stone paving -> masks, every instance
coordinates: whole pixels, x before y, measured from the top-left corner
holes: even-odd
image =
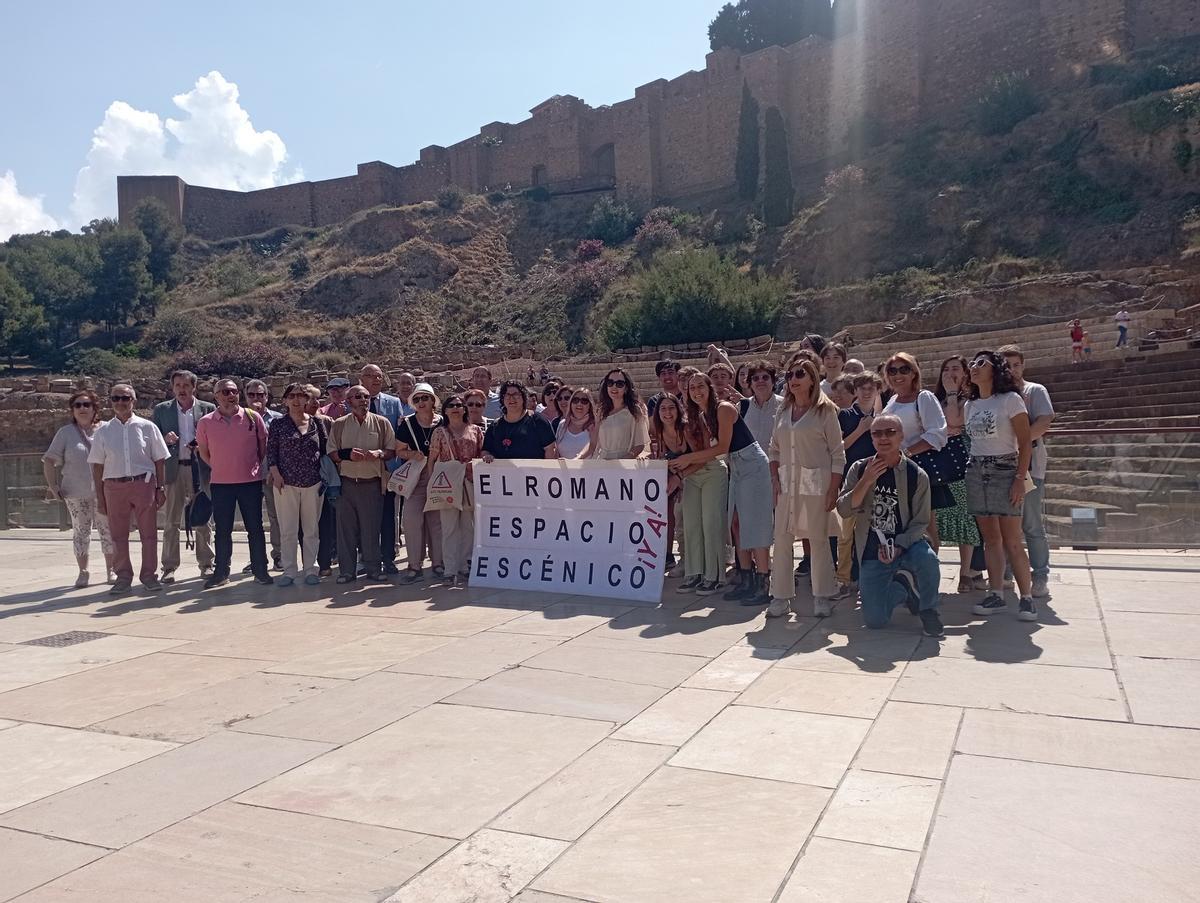
[[[558,903],[577,901],[690,901],[814,903],[1106,903],[1195,901],[1200,891],[1200,556],[1060,553],[1040,625],[970,616],[972,597],[944,596],[945,640],[929,641],[903,611],[887,631],[867,632],[844,602],[833,618],[766,621],[760,611],[667,591],[659,608],[578,597],[420,587],[256,587],[246,578],[204,594],[192,567],[167,592],[111,598],[103,585],[75,591],[69,542],[58,533],[0,533],[0,567],[7,576],[0,626],[0,900],[147,903],[412,901]],[[72,631],[84,632],[72,646],[26,644]]]

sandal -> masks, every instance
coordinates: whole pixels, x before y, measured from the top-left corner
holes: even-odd
[[[409,568],[401,572],[398,581],[401,584],[405,585],[414,583],[422,579],[422,571]]]

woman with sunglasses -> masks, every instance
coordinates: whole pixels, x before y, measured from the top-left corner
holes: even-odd
[[[944,410],[934,393],[923,389],[921,372],[916,358],[906,352],[896,352],[884,364],[885,382],[894,393],[882,411],[897,416],[904,425],[904,435],[901,447],[904,454],[922,464],[918,456],[927,451],[939,451],[945,446],[948,436]],[[929,473],[931,484],[931,507],[934,511],[954,505],[954,498],[947,485],[939,482],[935,473]],[[929,540],[934,552],[938,551],[939,545],[935,518],[930,519]]]
[[[43,471],[51,498],[61,500],[67,507],[73,526],[73,548],[79,571],[75,584],[78,589],[89,584],[89,552],[93,525],[98,530],[106,565],[107,583],[113,583],[113,544],[107,516],[99,512],[91,467],[87,462],[94,432],[99,421],[99,399],[91,390],[81,390],[72,394],[67,402],[71,420],[57,431],[42,458]]]
[[[960,560],[960,576],[957,589],[958,593],[968,593],[976,588],[971,563],[974,547],[982,545],[977,523],[967,510],[966,478],[948,485],[955,504],[935,511],[935,521],[931,526],[940,540],[958,545]],[[969,459],[969,440],[964,431],[965,405],[970,393],[970,382],[968,376],[968,363],[962,355],[955,354],[942,361],[935,393],[943,408],[947,423],[947,449],[964,460]]]
[[[475,388],[470,388],[461,394],[466,408],[468,422],[477,425],[486,432],[491,420],[485,416],[485,411],[488,401],[487,393],[481,389]]]
[[[687,401],[689,453],[670,462],[669,468],[677,474],[696,464],[706,464],[723,456],[727,460],[729,475],[724,524],[716,540],[718,577],[723,569],[725,542],[737,520],[738,575],[741,583],[726,596],[747,605],[766,604],[769,600],[772,511],[764,502],[771,486],[770,467],[765,453],[744,422],[735,403],[718,400],[711,378],[700,374],[690,381]],[[690,518],[684,531],[688,550],[684,558],[690,568],[693,522]],[[710,526],[706,516],[701,525],[707,567]],[[704,595],[716,590],[717,583],[697,586],[696,594]]]
[[[561,383],[555,380],[549,380],[541,390],[541,407],[537,414],[553,426],[555,422],[561,415],[557,402],[558,393],[561,388]]]
[[[574,390],[568,386],[561,386],[558,390],[555,400],[558,412],[558,415],[551,424],[552,429],[557,432],[559,426],[563,419],[569,414],[570,408],[570,401],[574,394]]]
[[[484,432],[478,425],[468,422],[464,395],[451,395],[442,403],[442,423],[435,429],[429,452],[429,462],[457,460],[466,466],[462,509],[445,509],[437,512],[440,522],[445,571],[451,574],[450,587],[465,586],[469,575],[468,565],[473,541],[474,510],[470,492],[467,488],[473,481],[472,462],[481,457],[483,452]]]
[[[1017,618],[1024,621],[1037,621],[1037,610],[1032,594],[1032,575],[1025,547],[1022,523],[1023,506],[1032,453],[1029,419],[1023,398],[1004,356],[990,350],[982,350],[973,357],[969,366],[971,393],[965,407],[965,430],[970,439],[971,455],[966,474],[967,505],[970,513],[976,518],[984,544],[990,588],[988,595],[972,609],[978,615],[989,615],[1005,611],[1008,607],[1003,595],[1003,578],[1006,554],[1020,594]]]
[[[410,461],[420,468],[417,484],[411,495],[405,500],[401,518],[408,558],[408,567],[399,575],[400,584],[411,584],[423,578],[422,567],[427,543],[434,577],[441,578],[445,575],[443,561],[442,524],[439,512],[424,512],[431,471],[430,451],[433,435],[442,420],[435,410],[436,399],[432,387],[427,383],[417,383],[410,398],[415,412],[401,420],[396,433],[396,457],[404,461]]]
[[[555,436],[559,457],[574,460],[590,458],[593,452],[598,446],[598,425],[595,413],[595,407],[589,390],[581,388],[574,391],[565,406],[565,414],[559,420]]]
[[[641,456],[649,446],[648,419],[637,390],[630,376],[622,369],[613,369],[605,376],[600,388],[598,446],[593,457],[606,460],[635,459]]]
[[[655,433],[658,438],[656,456],[669,462],[680,457],[688,451],[687,438],[687,420],[684,402],[674,394],[666,393],[659,399],[652,417]],[[667,550],[665,567],[668,572],[677,565],[673,547],[676,533],[676,507],[680,504],[683,488],[691,474],[707,466],[697,464],[678,473],[669,473],[667,482],[668,510]],[[685,536],[680,545],[687,543]]]
[[[808,538],[814,615],[818,617],[830,616],[837,590],[830,538],[840,535],[840,521],[834,512],[845,468],[845,454],[836,405],[821,391],[818,365],[806,357],[794,364],[787,372],[784,400],[775,425],[769,453],[775,511],[775,577],[768,617],[785,616],[794,604],[795,586],[791,565],[795,538]]]

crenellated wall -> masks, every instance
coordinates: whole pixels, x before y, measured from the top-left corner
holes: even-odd
[[[1043,90],[1087,81],[1091,65],[1161,41],[1200,33],[1200,0],[858,0],[853,29],[832,40],[812,36],[789,47],[770,47],[744,56],[728,49],[709,53],[704,69],[641,85],[630,99],[597,109],[570,95],[555,96],[534,108],[529,118],[517,123],[490,122],[475,136],[446,147],[435,145],[422,149],[419,162],[401,168],[377,161],[359,165],[356,175],[243,193],[188,185],[174,176],[119,176],[118,204],[121,221],[127,223],[139,200],[158,197],[191,233],[210,238],[252,233],[285,223],[314,226],[339,222],[356,211],[383,204],[397,205],[431,199],[448,182],[473,192],[544,185],[553,193],[606,189],[643,202],[678,202],[732,192],[742,88],[748,86],[763,111],[776,106],[785,118],[792,166],[797,172],[810,171],[843,147],[849,129],[863,116],[897,128],[958,115],[987,81],[999,73],[1027,70]]]

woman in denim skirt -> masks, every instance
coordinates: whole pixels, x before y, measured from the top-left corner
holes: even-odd
[[[984,349],[974,356],[969,365],[971,395],[965,406],[964,429],[970,440],[971,455],[966,474],[967,509],[976,519],[984,542],[990,589],[988,595],[972,609],[976,614],[989,615],[1005,611],[1008,604],[1003,595],[1003,576],[1006,554],[1020,593],[1018,618],[1027,621],[1037,621],[1037,611],[1032,595],[1032,579],[1028,557],[1023,544],[1022,511],[1032,451],[1028,413],[1005,358],[994,351]]]

